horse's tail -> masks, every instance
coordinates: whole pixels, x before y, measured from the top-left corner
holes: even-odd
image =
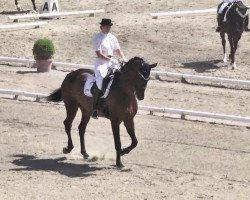
[[[59,89],[58,89],[53,92],[47,97],[46,98],[47,101],[58,102],[62,101],[62,91],[60,87]]]

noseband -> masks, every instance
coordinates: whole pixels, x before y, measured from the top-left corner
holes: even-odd
[[[143,80],[148,81],[150,78],[149,74],[150,76],[150,68],[148,64],[147,62],[146,64],[146,62],[142,60],[141,62],[141,66],[139,71],[138,72],[138,73]]]

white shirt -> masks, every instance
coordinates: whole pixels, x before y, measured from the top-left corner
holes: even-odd
[[[237,1],[241,1],[239,0],[224,0],[224,3],[232,3]],[[242,0],[241,0],[242,2],[244,1]]]
[[[111,33],[105,34],[101,32],[99,32],[94,36],[93,43],[94,49],[95,51],[99,51],[103,54],[107,56],[113,56],[115,50],[120,49],[120,46],[118,41],[116,37],[112,34]]]

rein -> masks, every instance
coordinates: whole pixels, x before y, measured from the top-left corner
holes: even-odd
[[[248,9],[245,14],[243,14],[238,10],[240,9],[236,8],[236,11],[240,17],[245,18],[248,14],[248,12],[249,14]]]
[[[142,80],[148,81],[150,78],[151,77],[145,78],[144,75],[140,72],[137,73],[144,79]]]

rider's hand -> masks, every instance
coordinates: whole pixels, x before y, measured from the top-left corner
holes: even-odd
[[[118,60],[114,58],[110,58],[110,60],[113,64],[118,65],[119,64]]]
[[[124,62],[128,62],[128,60],[124,55],[122,58],[123,63]]]

